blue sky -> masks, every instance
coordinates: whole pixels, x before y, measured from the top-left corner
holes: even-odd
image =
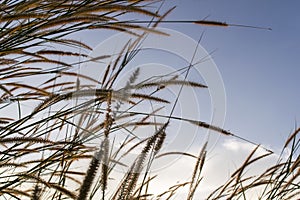
[[[174,6],[177,8],[165,20],[212,20],[234,24],[248,25],[272,28],[272,31],[237,27],[211,27],[192,24],[160,24],[159,27],[169,28],[181,32],[197,41],[204,31],[204,36],[200,44],[209,52],[213,52],[212,57],[218,68],[223,79],[227,97],[226,106],[227,111],[224,128],[238,135],[254,142],[264,144],[275,149],[281,147],[285,140],[295,127],[300,118],[300,99],[299,89],[300,81],[298,77],[300,73],[299,61],[300,43],[299,34],[300,30],[298,9],[300,2],[295,1],[283,2],[278,0],[270,1],[244,1],[230,0],[223,2],[212,0],[166,0],[161,11],[165,11]],[[86,33],[79,35],[82,40],[94,47],[117,32],[111,31],[93,32],[90,38]],[[138,21],[140,16],[135,16]],[[155,57],[150,54],[150,58]]]
[[[213,58],[222,76],[226,92],[226,115],[224,128],[240,136],[268,147],[278,152],[281,148],[289,134],[294,130],[295,124],[300,125],[300,95],[299,91],[300,81],[299,77],[300,73],[299,61],[300,45],[299,32],[300,34],[299,14],[298,9],[300,5],[300,1],[290,1],[286,2],[277,0],[273,1],[245,1],[229,0],[225,2],[210,0],[179,0],[175,1],[166,1],[171,5],[177,5],[176,10],[168,16],[170,20],[195,20],[202,19],[208,16],[207,20],[213,20],[235,24],[239,24],[268,27],[272,28],[272,31],[235,27],[224,28],[220,27],[203,27],[192,25],[170,25],[162,24],[161,26],[175,29],[197,40],[200,34],[205,31],[201,45],[209,52],[214,51]],[[252,149],[249,145],[241,141],[229,139],[219,145],[210,155],[206,165],[206,177],[210,175],[214,181],[208,180],[209,185],[216,185],[223,182],[220,177],[227,178],[232,170],[242,162]],[[272,158],[259,166],[263,166],[276,161],[276,155]],[[186,166],[189,161],[182,161],[178,168]],[[219,169],[222,165],[222,170],[210,172],[210,169]],[[176,174],[181,174],[179,169]]]
[[[165,11],[173,6],[178,6],[165,20],[211,20],[235,24],[265,27],[270,27],[273,31],[249,28],[235,27],[211,27],[192,24],[160,24],[159,26],[177,31],[188,36],[197,41],[203,32],[204,34],[200,44],[209,52],[213,52],[212,57],[221,76],[224,84],[226,99],[225,105],[226,109],[224,128],[239,136],[272,149],[277,153],[263,163],[268,164],[276,162],[280,150],[289,134],[300,124],[300,95],[299,91],[300,81],[300,69],[299,65],[300,41],[299,36],[300,30],[299,15],[300,1],[282,1],[278,0],[268,1],[255,0],[249,1],[228,0],[224,1],[208,0],[167,0],[161,9]],[[205,164],[204,178],[199,197],[207,193],[221,184],[229,177],[231,172],[238,167],[252,150],[254,146],[241,140],[225,136],[207,157]],[[178,181],[184,182],[190,180],[191,174],[182,173],[183,168],[192,172],[195,162],[189,158],[183,157],[175,162],[177,163],[159,170],[159,184],[153,184],[154,192],[166,190]],[[135,64],[150,64],[155,62],[160,64],[160,69],[168,65],[172,66],[176,63],[178,68],[188,64],[177,58],[175,59],[161,51],[148,53],[148,55],[142,52],[142,61]],[[166,145],[171,143],[185,145],[191,145],[188,151],[196,155],[200,150],[202,143],[198,143],[201,139],[194,135],[188,135],[190,126],[184,126],[183,130],[184,136],[175,135],[178,141],[174,138],[167,140]],[[88,31],[87,32],[74,34],[75,38],[95,47],[104,40],[118,33],[114,31]],[[206,105],[211,106],[208,99],[201,99],[198,106],[207,111]],[[162,160],[157,163],[153,163],[154,167],[170,162],[170,159]],[[180,107],[189,111],[183,115],[189,116],[189,112],[193,112],[192,107]],[[182,142],[189,137],[195,140],[192,146],[188,141]],[[152,71],[148,69],[147,75],[156,74],[156,68]],[[99,78],[99,71],[88,71],[93,74]],[[118,185],[119,179],[112,180],[112,185]],[[260,172],[265,165],[261,164],[256,170]],[[204,112],[200,117],[209,118]],[[171,91],[168,95],[177,97]],[[261,148],[258,154],[265,153]],[[80,66],[80,70],[84,71],[84,66]],[[199,91],[198,95],[202,95],[204,91]],[[188,104],[193,101],[182,101]],[[128,80],[128,75],[123,80]],[[104,53],[108,50],[103,48]],[[158,60],[163,58],[163,62]]]
[[[300,43],[299,36],[300,30],[298,9],[300,2],[294,1],[285,2],[277,0],[269,1],[261,1],[257,0],[247,1],[228,0],[223,2],[212,0],[166,0],[163,11],[173,6],[178,6],[166,19],[167,20],[213,20],[227,23],[265,27],[270,27],[273,31],[238,27],[214,27],[200,26],[193,24],[160,24],[159,27],[169,28],[181,32],[197,41],[204,31],[204,36],[201,41],[201,46],[210,52],[223,80],[226,94],[226,112],[224,128],[239,136],[272,149],[278,153],[289,135],[300,122],[300,96],[299,91],[300,81],[299,77],[300,73],[299,62]],[[209,185],[202,192],[204,193],[211,190],[210,185],[217,186],[229,177],[231,172],[239,166],[255,146],[233,138],[224,138],[208,157],[206,172],[207,177],[214,177],[203,181]],[[169,172],[161,173],[163,180],[159,179],[158,190],[163,185],[167,186],[185,178],[180,170],[184,167],[193,170],[194,163],[184,157],[175,165],[168,168]],[[80,34],[81,39],[94,47],[116,32],[110,31],[103,34],[93,32],[91,37]],[[152,55],[142,55],[143,61],[151,64],[151,59],[160,54],[164,59],[164,64],[177,62],[177,60],[169,60],[165,54],[152,52]],[[193,145],[190,150],[194,153],[199,152],[199,145]],[[278,155],[276,154],[265,163],[275,163]],[[217,173],[210,170],[220,166],[224,167]],[[170,178],[170,173],[177,175]],[[204,106],[210,102],[204,101]],[[178,61],[179,65],[183,63]],[[258,171],[262,171],[261,167]]]
[[[176,9],[169,15],[168,19],[196,20],[204,18],[233,24],[240,24],[267,27],[272,27],[272,31],[236,27],[225,28],[219,27],[202,27],[194,25],[160,25],[180,31],[197,40],[200,34],[205,31],[204,37],[201,44],[208,52],[214,51],[213,58],[222,76],[226,90],[227,102],[227,111],[225,123],[225,129],[229,129],[236,134],[256,142],[269,145],[273,148],[280,147],[287,136],[294,129],[295,123],[299,122],[300,114],[299,89],[300,81],[299,77],[300,73],[299,61],[300,43],[299,36],[300,30],[298,9],[300,2],[294,1],[285,2],[277,0],[273,1],[244,1],[230,0],[222,3],[212,0],[179,0],[175,1],[167,1],[167,5],[177,5]]]

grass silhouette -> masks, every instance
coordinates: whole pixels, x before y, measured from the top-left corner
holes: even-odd
[[[215,131],[229,137],[240,137],[223,129],[195,119],[188,119],[165,115],[158,114],[159,109],[149,112],[133,110],[142,102],[155,102],[162,105],[171,104],[176,107],[177,100],[173,103],[157,94],[171,86],[186,87],[206,89],[204,84],[182,79],[176,74],[158,79],[152,79],[141,82],[136,82],[139,75],[139,69],[135,70],[124,87],[120,89],[115,88],[116,81],[128,64],[139,53],[139,45],[146,33],[165,34],[154,29],[160,23],[174,23],[163,20],[169,12],[161,14],[155,10],[151,11],[151,5],[161,1],[134,0],[128,1],[72,0],[56,1],[42,0],[19,1],[3,0],[0,6],[0,82],[0,95],[1,110],[11,107],[16,108],[12,114],[15,118],[8,116],[0,116],[0,155],[0,193],[1,199],[107,199],[171,199],[181,187],[189,187],[186,199],[198,199],[196,192],[202,180],[207,151],[206,144],[200,149],[199,155],[194,155],[184,152],[169,152],[158,155],[168,134],[169,122],[173,120],[186,121],[197,126]],[[295,199],[300,192],[299,187],[300,166],[298,128],[286,141],[282,150],[288,149],[290,153],[288,157],[280,156],[278,162],[260,174],[250,177],[244,176],[245,169],[274,153],[270,152],[255,157],[258,145],[227,182],[222,185],[209,195],[206,199],[247,199],[247,192],[259,187],[265,188],[260,199]],[[100,61],[110,56],[89,57],[87,52],[93,49],[83,42],[67,38],[73,33],[91,29],[106,29],[124,32],[135,35],[137,39],[127,43],[114,61],[106,67],[105,72],[99,81],[85,75],[71,71],[75,65],[93,61]],[[195,163],[190,182],[177,183],[168,190],[160,194],[148,194],[151,181],[155,178],[141,171],[150,169],[153,160],[166,155],[178,154],[194,158]],[[110,181],[112,172],[119,166],[128,167],[124,177],[120,177],[120,184],[115,191],[108,191],[107,187]],[[132,141],[137,139],[136,130],[144,126],[155,128],[154,134],[132,145]],[[120,17],[132,13],[139,14],[151,17],[150,21],[119,21]],[[128,135],[118,149],[114,148],[114,139],[112,135],[124,130]],[[186,23],[227,27],[232,25],[215,21],[195,20]],[[121,160],[139,147],[140,151],[129,167]],[[168,119],[164,123],[151,120],[153,116]],[[41,84],[27,82],[28,78],[42,80]],[[30,110],[25,112],[22,105],[29,103]],[[88,80],[92,84],[81,84],[80,79]],[[56,50],[57,45],[71,50]],[[123,109],[123,104],[130,105],[129,109]],[[77,167],[82,163],[89,163],[83,167]],[[73,58],[81,61],[67,62]],[[149,88],[152,92],[146,94]],[[60,59],[65,56],[69,59]]]

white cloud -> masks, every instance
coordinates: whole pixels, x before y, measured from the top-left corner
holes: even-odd
[[[241,166],[249,155],[255,148],[257,146],[234,139],[226,139],[221,142],[212,150],[208,152],[202,175],[203,179],[194,198],[198,200],[204,199],[213,191],[226,182],[231,176],[231,174]],[[152,180],[149,186],[149,193],[158,194],[168,190],[171,186],[189,181],[190,181],[193,172],[196,159],[189,157],[183,156],[179,158],[175,156],[168,156],[157,159],[153,164],[154,171],[151,172],[151,176],[158,175],[154,180]],[[248,177],[254,175],[258,176],[264,172],[267,168],[276,164],[279,157],[277,154],[273,154],[246,167],[244,177]],[[190,185],[188,185],[178,190],[177,194],[172,199],[185,199]],[[121,173],[119,170],[119,174],[114,174],[114,180],[111,180],[111,184],[115,186],[119,183],[119,178],[123,176],[125,171]],[[254,190],[247,194],[249,199],[257,199],[260,193],[260,189]],[[253,156],[253,158],[267,153],[263,148],[259,148]],[[193,151],[191,154],[198,155],[202,147],[200,146],[196,148],[194,146],[189,150]]]
[[[201,198],[205,199],[209,193],[223,184],[229,179],[231,174],[243,163],[250,153],[254,150],[255,146],[251,144],[230,139],[224,141],[208,154],[207,159],[204,165],[203,178],[202,182],[199,187],[199,190],[195,199],[201,200]],[[156,194],[166,190],[171,186],[177,183],[182,183],[190,180],[192,175],[195,163],[195,160],[187,157],[182,157],[171,165],[156,172],[159,176],[153,182],[151,186],[152,192]],[[246,172],[245,176],[258,175],[262,173],[267,167],[275,164],[278,158],[278,156],[274,154],[246,168]],[[185,188],[181,189],[173,199],[183,199],[188,189],[188,185]],[[254,156],[255,157],[266,153],[265,149],[259,148]],[[249,196],[256,199],[259,191],[253,191]],[[198,152],[192,152],[197,156]],[[197,150],[200,151],[201,147]]]

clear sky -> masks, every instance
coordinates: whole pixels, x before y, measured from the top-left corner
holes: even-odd
[[[254,0],[250,1],[227,0],[226,3],[213,0],[166,0],[161,10],[164,11],[176,5],[176,9],[164,20],[212,20],[234,24],[248,25],[272,28],[272,31],[237,27],[216,27],[200,26],[193,24],[160,24],[159,27],[169,28],[180,32],[197,41],[204,30],[204,36],[200,44],[207,51],[212,52],[212,57],[217,66],[223,80],[226,94],[226,115],[224,128],[252,141],[263,144],[275,149],[281,147],[284,141],[293,130],[300,117],[300,98],[299,89],[300,81],[298,77],[300,73],[299,61],[300,43],[299,35],[300,29],[298,9],[300,2],[296,1],[283,2],[279,0],[267,1]],[[117,32],[111,31],[106,31],[102,33],[94,32],[92,36],[79,35],[82,40],[94,47]],[[141,16],[136,16],[137,21]],[[151,58],[156,57],[150,54]]]
[[[189,37],[195,41],[204,33],[200,45],[208,52],[212,52],[212,57],[224,85],[226,100],[223,102],[226,108],[226,112],[223,128],[241,137],[274,150],[275,154],[264,162],[266,164],[275,163],[279,153],[287,137],[300,123],[300,68],[299,64],[300,52],[300,40],[299,36],[300,30],[299,15],[300,1],[264,0],[251,0],[246,1],[236,0],[166,0],[161,9],[162,13],[175,5],[175,10],[167,16],[166,20],[207,20],[225,22],[229,24],[236,24],[271,28],[272,30],[266,30],[233,26],[225,27],[202,26],[194,24],[169,24],[161,23],[159,27],[177,31]],[[209,152],[205,166],[203,183],[196,199],[221,185],[249,154],[253,150],[254,146],[241,140],[230,137],[223,137],[215,148]],[[155,171],[150,173],[159,173],[158,182],[150,187],[155,193],[166,190],[178,181],[182,182],[190,180],[191,174],[185,172],[192,172],[195,162],[191,158],[182,157],[173,165],[168,165],[170,160],[161,158],[153,164]],[[168,66],[184,67],[188,64],[162,51],[150,51],[151,54],[141,52],[142,60],[136,62],[141,66],[152,65],[152,67],[142,72],[149,76],[161,73],[161,69],[169,70]],[[174,148],[171,144],[190,145],[187,151],[197,155],[203,142],[199,144],[200,138],[192,134],[188,135],[190,126],[185,125],[182,130],[185,135],[177,135],[167,138],[166,144]],[[206,114],[205,111],[213,111],[206,107],[212,106],[206,97],[195,103],[193,98],[180,101],[188,107],[180,104],[179,108],[188,112],[181,112],[182,116],[192,118],[197,116],[191,116],[195,104],[204,110],[199,119],[209,122],[214,113]],[[118,33],[114,31],[88,31],[81,33],[77,33],[71,36],[95,48],[103,41]],[[99,77],[100,72],[87,69],[86,73]],[[111,185],[115,186],[119,183],[119,179],[111,179]],[[264,169],[260,167],[251,169],[253,173]],[[101,50],[105,55],[109,53],[108,47]],[[190,137],[195,141],[191,144],[185,139]],[[169,91],[168,95],[175,97],[173,91]],[[179,51],[185,48],[180,42]],[[192,56],[194,46],[191,46],[192,52],[186,51]],[[204,82],[206,78],[199,78],[200,83]],[[202,96],[204,92],[200,91],[196,95]],[[121,177],[127,169],[119,172]],[[85,71],[84,66],[80,66],[80,70]],[[137,21],[140,16],[133,15]],[[177,146],[181,151],[186,148]],[[152,62],[158,64],[155,69]],[[189,97],[190,93],[181,94]],[[116,45],[122,47],[115,39]],[[123,80],[128,80],[128,75]],[[262,148],[258,153],[263,153]],[[175,124],[176,129],[179,124]],[[159,167],[163,164],[164,168]]]
[[[220,72],[223,79],[227,97],[226,108],[225,128],[240,136],[269,147],[276,151],[280,149],[288,136],[300,122],[300,95],[299,91],[300,81],[299,77],[300,73],[299,59],[300,47],[299,33],[300,33],[299,13],[300,1],[262,1],[258,0],[246,1],[230,0],[226,1],[206,0],[178,0],[176,1],[167,1],[170,5],[177,4],[177,8],[167,19],[184,19],[188,20],[201,19],[213,20],[235,24],[240,24],[267,27],[271,27],[273,31],[234,27],[225,28],[219,27],[201,27],[193,25],[162,25],[162,26],[176,29],[197,40],[200,34],[205,31],[204,37],[201,44],[208,52],[214,51],[213,58]],[[242,160],[251,149],[248,145],[240,141],[226,140],[211,154],[212,161],[207,163],[208,173],[216,182],[210,183],[217,186],[218,178],[224,176],[224,171],[227,172],[238,166],[238,162]],[[226,167],[228,171],[219,170],[218,166]]]
[[[300,81],[299,77],[300,73],[299,61],[300,45],[299,32],[300,34],[299,14],[300,1],[282,1],[278,0],[268,1],[262,1],[258,0],[248,1],[229,0],[225,1],[207,0],[166,0],[162,10],[166,10],[174,5],[178,7],[164,20],[211,20],[223,22],[230,24],[237,24],[272,28],[272,31],[238,27],[214,27],[200,26],[193,24],[160,24],[159,27],[164,27],[178,31],[192,38],[196,41],[204,31],[204,36],[201,41],[201,46],[210,52],[224,82],[226,98],[226,112],[224,128],[237,135],[270,148],[276,152],[279,152],[289,134],[294,130],[295,126],[300,124],[300,95],[299,91]],[[216,186],[222,183],[222,179],[228,178],[230,173],[235,168],[244,160],[253,148],[250,144],[231,138],[224,139],[208,157],[206,172],[210,180],[203,180]],[[179,176],[170,178],[170,173],[162,173],[164,182],[160,180],[157,190],[163,184],[168,185],[180,180],[181,168],[186,167],[193,170],[193,162],[184,159],[179,161],[176,166],[170,167],[169,171]],[[101,37],[94,33],[94,37],[87,37],[81,34],[82,39],[94,47],[105,38],[109,38],[112,32],[110,31]],[[199,151],[199,146],[194,145],[191,149],[195,152]],[[212,170],[221,165],[223,170]],[[169,60],[165,56],[165,61],[176,62],[173,60]],[[145,55],[144,61],[150,62]],[[274,155],[274,162],[278,158]],[[203,190],[210,190],[209,186]]]
[[[210,0],[179,0],[175,1],[167,1],[169,5],[178,5],[175,11],[170,14],[168,19],[184,19],[189,20],[200,19],[215,20],[232,24],[240,24],[267,27],[271,27],[273,31],[234,27],[225,28],[217,27],[201,27],[193,25],[160,25],[178,30],[197,40],[200,34],[205,31],[204,37],[201,44],[208,52],[214,51],[213,58],[219,69],[225,85],[227,100],[227,111],[225,123],[225,129],[229,129],[233,132],[250,140],[269,145],[274,148],[281,146],[284,140],[293,129],[295,125],[300,119],[300,95],[299,91],[300,81],[299,77],[300,73],[299,61],[300,45],[299,32],[300,34],[299,11],[300,2],[296,1],[283,2],[278,0],[270,1],[245,1],[229,0],[225,2]]]

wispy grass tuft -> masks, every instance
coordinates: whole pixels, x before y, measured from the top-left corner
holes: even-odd
[[[177,94],[175,101],[160,95],[170,87],[180,87],[180,91],[187,87],[201,89],[207,89],[206,85],[188,80],[188,73],[192,65],[171,74],[149,78],[139,82],[142,71],[139,67],[134,70],[124,86],[116,88],[116,83],[127,70],[129,65],[140,52],[142,42],[148,33],[166,35],[155,29],[160,23],[186,23],[223,28],[235,26],[260,29],[270,28],[233,24],[207,20],[190,20],[174,21],[165,19],[175,8],[168,9],[164,14],[160,12],[163,1],[134,0],[80,1],[21,0],[17,1],[6,0],[0,3],[0,109],[0,199],[79,199],[125,199],[129,200],[172,199],[182,187],[188,187],[187,200],[198,199],[197,192],[202,189],[201,185],[207,156],[207,142],[201,149],[199,155],[186,152],[173,151],[158,153],[163,149],[165,141],[169,134],[168,127],[174,122],[186,122],[205,129],[214,131],[225,137],[233,137],[256,146],[252,152],[226,182],[209,195],[207,199],[247,199],[247,193],[259,188],[264,188],[258,199],[296,199],[299,195],[300,160],[299,156],[299,127],[291,134],[284,145],[282,153],[275,164],[260,174],[247,177],[247,170],[262,160],[275,155],[270,150],[236,134],[198,119],[191,119],[175,116],[174,112],[181,92]],[[159,175],[150,174],[152,165],[155,160],[172,155],[185,156],[196,161],[190,180],[170,186],[168,190],[157,195],[151,191],[152,181],[159,179]],[[94,58],[88,55],[93,48],[84,42],[74,39],[73,34],[92,29],[122,31],[137,37],[129,41],[115,55],[98,55]],[[108,58],[111,62],[106,65],[103,76],[97,80],[80,72],[77,67],[81,67],[88,62],[98,63]],[[117,167],[121,167],[127,171],[122,179],[113,176]],[[141,137],[140,132],[145,126],[147,130],[153,130],[154,134],[145,138]],[[125,20],[133,14],[144,16],[150,20]],[[141,107],[146,102],[150,104],[156,103],[160,106],[147,111]],[[168,103],[174,105],[170,114],[160,114]],[[131,163],[124,160],[140,149]],[[115,188],[111,188],[112,182],[116,178],[120,184]],[[257,155],[258,150],[267,150],[263,155]],[[125,135],[124,140],[118,141],[119,137]],[[184,79],[179,76],[186,72]],[[288,151],[288,155],[283,154]]]

